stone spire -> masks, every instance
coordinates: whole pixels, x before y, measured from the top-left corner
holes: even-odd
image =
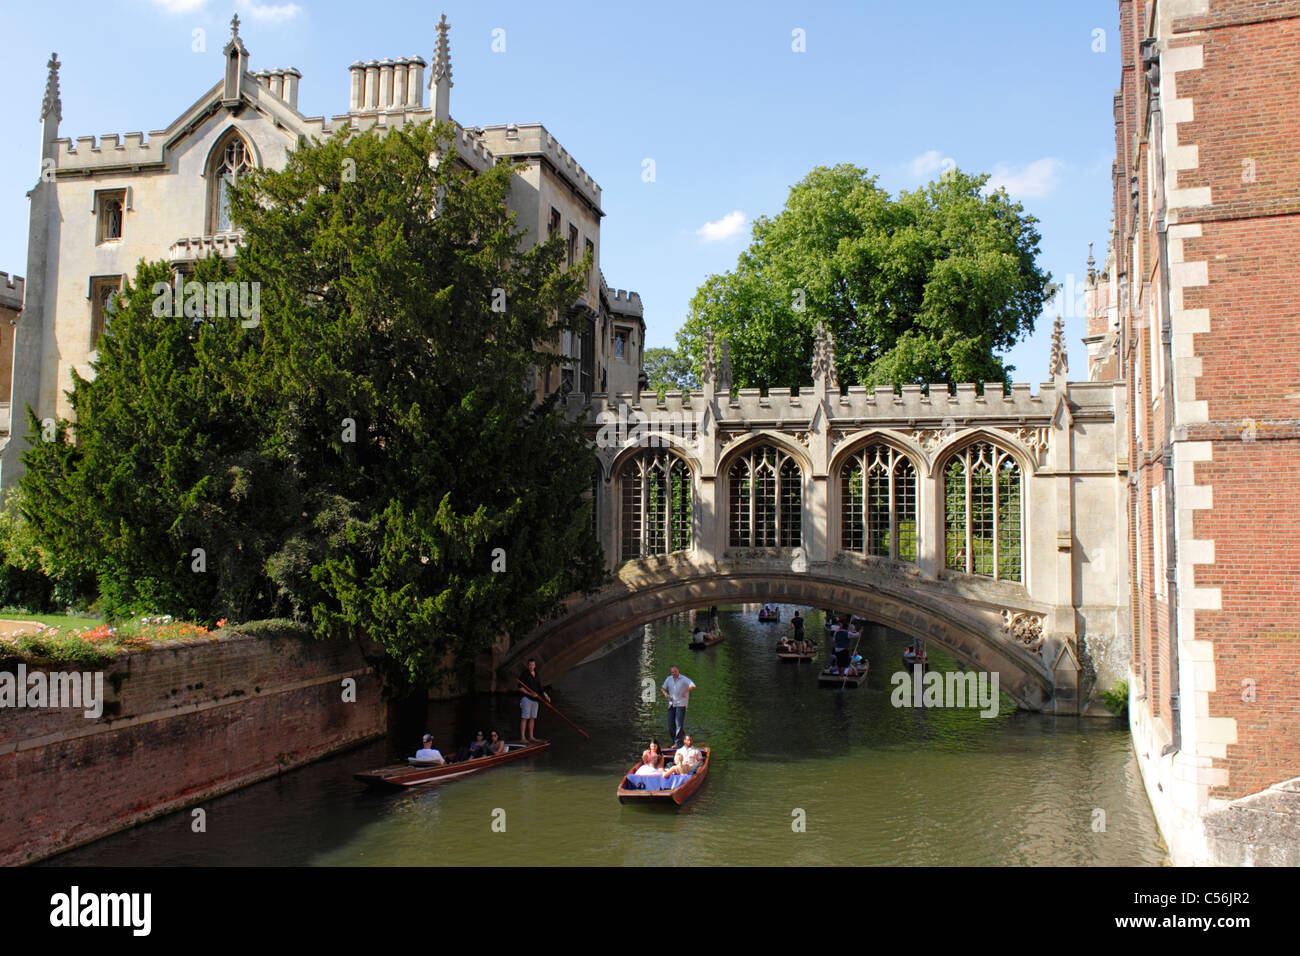
[[[732,370],[731,366],[729,340],[724,339],[721,344],[721,358],[717,375],[717,388],[721,391],[729,393],[732,386]]]
[[[248,68],[249,53],[238,33],[239,19],[236,13],[231,20],[231,35],[223,50],[225,65],[222,100],[224,106],[233,107],[239,103],[243,89],[243,77]]]
[[[1093,243],[1089,243],[1089,253],[1087,261],[1088,273],[1087,271],[1088,279],[1090,284],[1095,284],[1097,276],[1093,254]]]
[[[61,119],[61,103],[58,72],[61,65],[57,58],[57,53],[52,53],[47,66],[49,70],[45,92],[42,105],[40,119],[43,121],[51,117],[56,125]]]
[[[1053,379],[1059,374],[1068,373],[1068,356],[1065,343],[1063,319],[1059,313],[1053,327],[1049,368],[1049,374]]]
[[[702,360],[700,379],[702,384],[708,384],[714,382],[715,367],[714,344],[714,337],[711,330],[706,330],[704,337],[704,348]]]
[[[429,86],[433,91],[434,120],[439,121],[449,120],[449,102],[450,90],[453,85],[450,59],[448,33],[449,26],[444,12],[437,25],[438,38],[436,42],[434,58]]]

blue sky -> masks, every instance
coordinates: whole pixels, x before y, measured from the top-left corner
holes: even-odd
[[[49,53],[60,53],[63,137],[162,129],[221,77],[221,54],[232,12],[238,10],[253,69],[295,66],[303,73],[298,105],[308,116],[346,112],[350,63],[359,59],[420,55],[431,61],[438,13],[449,18],[453,73],[452,116],[463,125],[542,121],[603,189],[602,268],[611,286],[637,290],[645,301],[649,346],[672,345],[694,291],[709,274],[729,270],[748,241],[751,219],[780,211],[790,187],[815,166],[848,162],[871,169],[890,192],[913,188],[940,174],[945,164],[994,175],[1041,223],[1041,264],[1059,282],[1082,279],[1089,241],[1102,261],[1110,222],[1111,100],[1119,75],[1117,4],[1112,0],[1034,0],[822,3],[768,2],[605,4],[351,2],[239,0],[65,0],[57,5],[7,3],[2,15],[8,40],[0,78],[9,106],[10,140],[0,162],[0,271],[26,272],[27,199],[39,170],[39,113]],[[1046,375],[1053,308],[1039,322],[1034,335],[1007,354],[1017,381],[1042,382]],[[1065,308],[1072,377],[1085,377],[1082,316]],[[654,160],[654,182],[642,180],[646,158]],[[195,52],[195,30],[205,31],[206,51]],[[795,52],[795,30],[802,31],[804,52]]]

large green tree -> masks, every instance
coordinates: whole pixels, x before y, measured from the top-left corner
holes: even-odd
[[[973,176],[954,170],[921,189],[891,197],[866,170],[850,165],[816,168],[792,188],[784,209],[774,217],[760,217],[754,223],[751,243],[733,271],[708,278],[697,292],[677,341],[698,369],[706,330],[729,341],[736,386],[797,386],[809,381],[815,324],[822,320],[834,335],[841,383],[870,385],[970,381],[1008,382],[1011,369],[997,356],[1031,331],[1046,299],[1049,277],[1036,265],[1039,238],[1035,220],[1001,190],[986,192],[987,175]]]
[[[447,662],[464,669],[503,632],[519,634],[533,627],[569,593],[594,586],[603,578],[603,557],[591,529],[590,490],[596,460],[579,424],[567,415],[558,393],[538,402],[529,384],[533,370],[553,362],[562,319],[586,283],[586,262],[566,271],[560,237],[526,247],[506,203],[514,168],[504,163],[476,175],[457,159],[446,128],[418,125],[378,135],[340,136],[292,154],[283,170],[256,172],[233,190],[232,211],[247,233],[239,270],[261,284],[266,362],[276,375],[257,379],[267,391],[272,444],[286,454],[298,476],[306,517],[269,565],[282,595],[310,616],[318,633],[380,640],[416,679],[434,678]]]

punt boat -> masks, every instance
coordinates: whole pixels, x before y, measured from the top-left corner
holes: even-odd
[[[529,743],[507,743],[504,753],[439,765],[409,759],[407,763],[389,766],[354,775],[355,779],[372,787],[390,789],[399,789],[431,783],[437,783],[475,773],[498,766],[507,762],[534,755],[550,747],[549,739]]]
[[[711,757],[711,747],[699,747],[702,754],[702,761],[696,772],[688,776],[676,775],[665,778],[631,776],[641,766],[639,762],[622,776],[616,793],[619,801],[624,804],[665,805],[680,806],[692,797],[702,784],[707,774]],[[670,760],[675,752],[675,747],[664,751],[664,757]],[[646,789],[636,789],[628,786],[629,782],[641,783]],[[661,789],[648,789],[652,784]],[[665,789],[664,783],[672,785]]]

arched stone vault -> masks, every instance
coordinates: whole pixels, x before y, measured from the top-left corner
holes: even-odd
[[[563,613],[514,645],[500,663],[500,672],[508,682],[529,657],[537,657],[549,680],[559,676],[603,645],[634,628],[678,611],[741,603],[776,602],[849,611],[869,620],[918,637],[945,649],[978,670],[999,673],[1000,688],[1025,708],[1039,710],[1053,696],[1053,676],[1041,657],[1002,631],[998,611],[969,596],[949,597],[920,583],[890,586],[885,575],[866,576],[851,562],[837,562],[798,572],[779,559],[743,559],[701,568],[684,555],[626,563],[615,581],[592,595],[572,600]]]

